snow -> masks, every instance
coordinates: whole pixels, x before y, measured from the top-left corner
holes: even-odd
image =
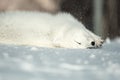
[[[96,49],[75,49],[55,48],[46,48],[31,46],[20,46],[10,45],[0,44],[0,80],[119,80],[120,78],[120,39],[118,38],[111,42],[108,38],[102,48]]]
[[[72,64],[63,63],[59,66],[62,68],[64,68],[70,70],[82,70],[83,68],[84,67],[80,67],[79,65],[72,65],[74,64],[70,65]]]

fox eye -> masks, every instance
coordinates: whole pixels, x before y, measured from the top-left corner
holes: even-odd
[[[95,46],[95,42],[93,40],[91,43],[92,46]]]
[[[75,42],[80,45],[81,45],[81,43],[76,41]]]

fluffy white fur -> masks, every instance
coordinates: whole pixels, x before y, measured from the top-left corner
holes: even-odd
[[[100,40],[102,39],[85,28],[83,24],[75,19],[74,17],[67,13],[59,13],[55,15],[50,14],[46,13],[34,12],[29,12],[21,11],[23,12],[16,11],[18,12],[4,12],[0,13],[0,43],[5,44],[25,45],[31,45],[43,47],[55,47],[72,48],[83,48],[100,47],[102,44],[103,40]],[[91,42],[95,42],[95,44],[93,46]]]

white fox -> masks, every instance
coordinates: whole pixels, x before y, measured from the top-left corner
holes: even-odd
[[[0,43],[5,44],[25,45],[44,47],[49,47],[53,48],[57,47],[64,48],[96,48],[102,46],[103,40],[98,36],[86,29],[82,23],[76,20],[73,16],[68,13],[63,13],[53,14],[38,12],[20,11],[11,12],[9,11],[7,12],[1,12],[0,15]]]

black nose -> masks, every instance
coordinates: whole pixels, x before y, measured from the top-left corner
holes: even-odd
[[[93,40],[91,43],[92,46],[95,46],[95,42]]]

